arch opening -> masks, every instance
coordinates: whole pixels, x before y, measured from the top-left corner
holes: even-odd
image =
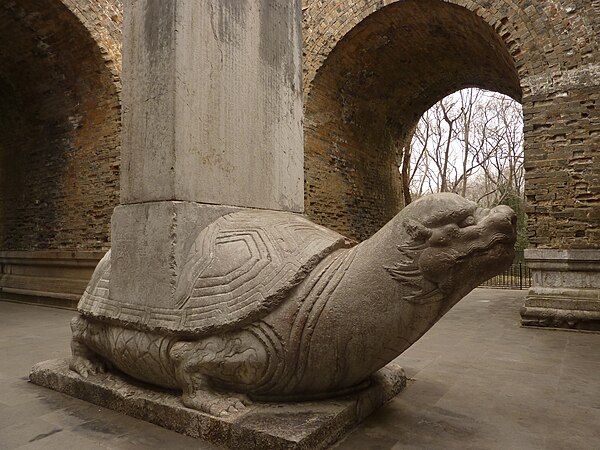
[[[522,93],[515,63],[503,40],[489,24],[468,9],[438,0],[407,0],[386,6],[373,13],[348,32],[332,51],[317,73],[306,98],[305,113],[305,210],[315,220],[360,241],[369,237],[403,207],[401,182],[398,173],[399,153],[423,113],[442,98],[463,88],[476,87],[505,94],[520,102]]]

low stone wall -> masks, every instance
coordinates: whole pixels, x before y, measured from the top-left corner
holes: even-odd
[[[104,252],[73,252],[43,251],[33,252],[5,251],[0,253],[0,300],[14,301],[47,305],[70,308],[75,308],[80,297],[88,283],[95,267],[102,256]]]

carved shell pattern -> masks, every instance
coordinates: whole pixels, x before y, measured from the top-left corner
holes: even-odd
[[[172,333],[198,336],[235,328],[265,316],[284,300],[291,289],[298,285],[323,258],[335,250],[349,246],[347,240],[339,234],[311,222],[300,215],[282,212],[257,210],[233,213],[220,218],[201,231],[191,247],[187,260],[180,273],[173,308],[150,307],[109,298],[110,250],[99,264],[77,308],[85,315],[106,319],[141,329],[160,329]]]

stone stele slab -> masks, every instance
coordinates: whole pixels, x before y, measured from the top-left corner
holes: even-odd
[[[407,385],[403,368],[391,363],[373,375],[369,386],[358,392],[333,399],[298,403],[254,403],[244,412],[229,418],[218,418],[184,407],[177,393],[148,387],[123,375],[113,373],[93,375],[85,379],[68,369],[68,359],[58,359],[38,363],[32,370],[30,376],[31,382],[133,417],[153,423],[174,431],[230,448],[241,449],[317,449],[326,448],[338,440],[375,410],[398,394]]]

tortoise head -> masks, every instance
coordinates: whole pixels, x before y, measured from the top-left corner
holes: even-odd
[[[489,210],[481,208],[476,204],[455,194],[443,193],[424,197],[412,203],[403,210],[399,233],[401,241],[398,247],[402,255],[400,263],[387,270],[400,281],[407,281],[421,288],[414,301],[425,302],[428,298],[433,299],[441,294],[445,297],[461,298],[478,285],[509,267],[515,256],[514,246],[516,239],[516,215],[510,207],[502,205]]]

